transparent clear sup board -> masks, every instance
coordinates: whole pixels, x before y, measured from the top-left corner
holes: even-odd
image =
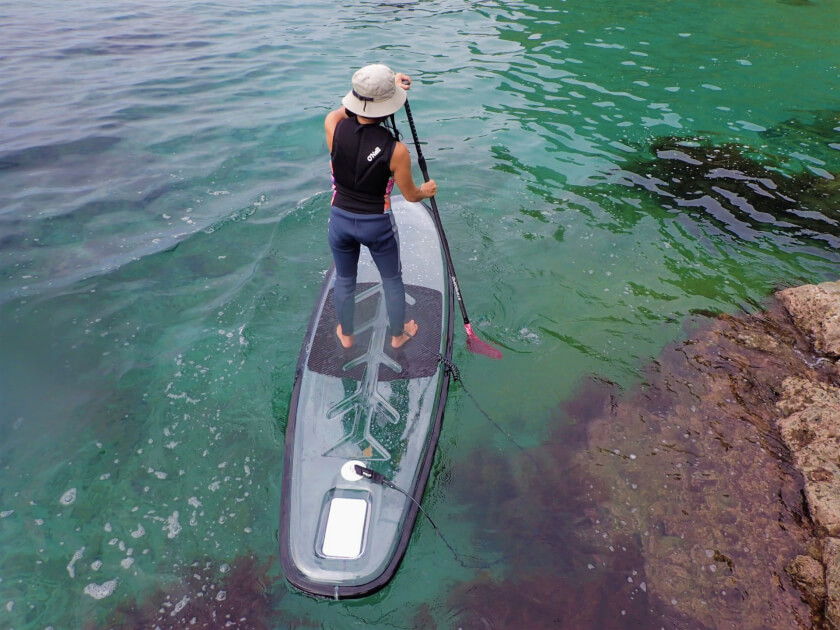
[[[334,268],[327,274],[300,353],[287,423],[282,492],[280,551],[285,576],[292,585],[311,595],[335,598],[361,597],[382,587],[393,577],[406,549],[419,508],[404,494],[355,474],[355,464],[377,471],[420,503],[431,468],[449,386],[449,375],[439,358],[451,359],[454,298],[439,237],[429,207],[393,196],[392,207],[398,227],[406,302],[406,319],[415,319],[420,327],[417,336],[397,351],[391,348],[380,276],[366,249],[362,248],[357,281],[354,348],[343,350],[335,333],[337,323],[332,300]]]

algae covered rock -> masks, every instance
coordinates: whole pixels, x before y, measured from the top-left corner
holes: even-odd
[[[825,577],[825,568],[820,561],[810,556],[799,555],[787,567],[787,572],[814,608],[823,607],[827,591]]]
[[[840,387],[791,376],[782,383],[782,398],[778,404],[780,411],[789,413],[778,421],[781,436],[793,455],[795,465],[803,475],[807,500],[815,524],[830,536],[840,536],[840,467],[837,462],[840,451]]]
[[[832,628],[836,629],[840,628],[840,540],[833,538],[828,538],[825,542],[823,551],[824,561],[826,568],[826,572],[825,577],[827,596],[825,608],[825,613],[826,619]]]
[[[828,282],[817,285],[808,285],[786,289],[777,294],[798,327],[812,338],[816,351],[835,359],[840,358],[840,282]]]

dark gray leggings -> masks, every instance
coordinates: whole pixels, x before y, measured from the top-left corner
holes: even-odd
[[[397,226],[392,213],[376,214],[359,214],[346,211],[331,205],[328,238],[336,269],[336,274],[333,297],[336,313],[344,335],[354,334],[355,293],[358,262],[360,254],[360,246],[364,244],[368,248],[381,276],[390,328],[390,335],[397,336],[403,334],[405,311],[405,292],[402,277]]]

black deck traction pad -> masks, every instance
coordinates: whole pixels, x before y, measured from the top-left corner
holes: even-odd
[[[406,321],[414,319],[419,327],[417,335],[398,350],[390,347],[390,335],[386,335],[384,346],[385,353],[403,368],[399,374],[383,363],[379,365],[378,381],[389,381],[433,376],[438,368],[438,351],[441,341],[442,294],[437,290],[415,285],[405,285],[406,294],[414,299],[414,304],[406,304]],[[313,372],[335,377],[362,380],[366,366],[366,361],[345,371],[342,366],[368,352],[372,336],[372,329],[357,332],[362,323],[368,321],[375,316],[383,293],[378,292],[356,304],[355,313],[355,325],[357,329],[353,348],[347,349],[342,347],[336,333],[338,323],[333,302],[333,289],[329,289],[319,320],[306,366]],[[375,283],[357,283],[357,295],[372,287]]]

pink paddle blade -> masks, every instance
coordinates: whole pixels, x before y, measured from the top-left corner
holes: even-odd
[[[467,349],[471,352],[495,359],[502,359],[502,352],[498,349],[490,344],[479,339],[472,330],[471,324],[465,324],[465,328],[467,335]]]

